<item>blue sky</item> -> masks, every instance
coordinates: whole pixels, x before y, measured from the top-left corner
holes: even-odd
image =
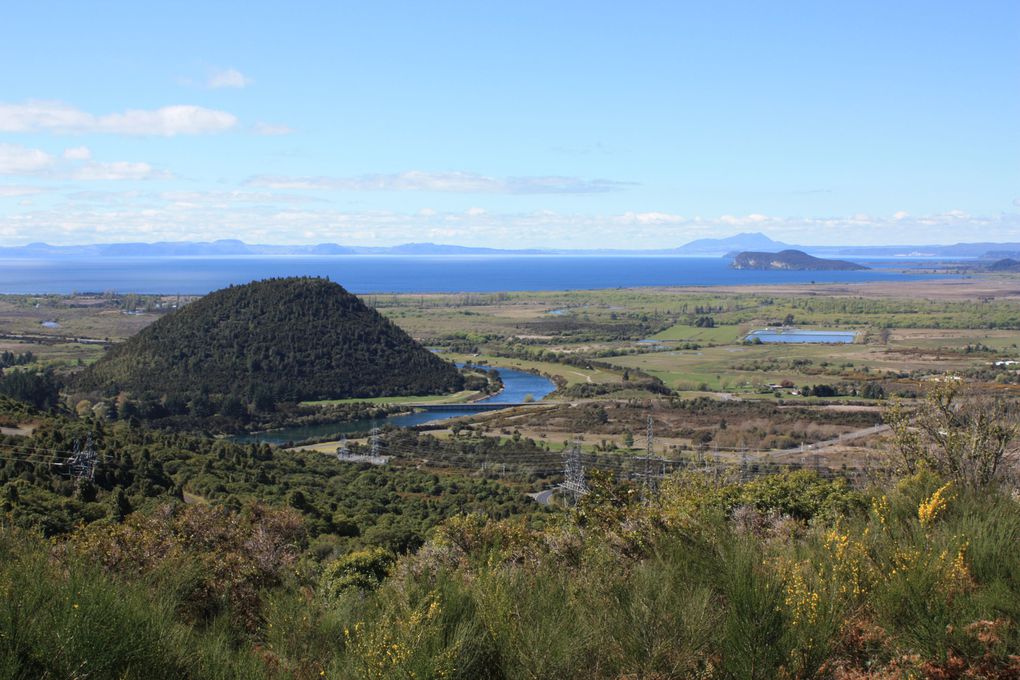
[[[793,243],[931,243],[1020,239],[1020,2],[758,2],[270,3],[38,2],[7,6],[0,35],[0,234],[5,243],[242,239],[249,242],[381,245],[422,241],[508,247],[672,247],[696,238],[756,230]]]

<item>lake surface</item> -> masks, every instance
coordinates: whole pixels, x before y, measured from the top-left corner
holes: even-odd
[[[914,280],[933,277],[930,273],[903,273],[886,268],[863,271],[764,271],[731,269],[726,258],[551,256],[359,256],[187,258],[4,259],[0,260],[0,293],[42,293],[105,292],[197,295],[228,286],[269,277],[294,276],[323,276],[339,283],[354,293],[484,292],[613,288],[624,287],[863,282],[881,280]],[[909,262],[886,263],[877,266],[911,267]]]
[[[524,402],[529,396],[537,402],[556,389],[555,383],[545,377],[509,368],[485,366],[481,368],[496,368],[503,382],[504,388],[500,393],[478,401],[439,410],[425,410],[378,419],[364,419],[355,421],[291,427],[266,432],[235,436],[231,438],[234,442],[246,443],[254,441],[280,445],[290,442],[367,432],[373,428],[388,425],[400,427],[411,427],[479,413],[500,404],[516,404]]]
[[[853,343],[857,335],[856,332],[802,330],[798,329],[783,330],[777,329],[762,329],[748,334],[747,339],[751,340],[758,338],[764,343],[793,343],[797,344],[810,343],[822,343],[845,344]]]

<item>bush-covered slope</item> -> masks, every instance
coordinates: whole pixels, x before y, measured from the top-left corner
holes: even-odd
[[[219,290],[156,322],[110,352],[80,376],[78,386],[86,390],[146,392],[183,397],[232,395],[260,402],[438,393],[459,389],[463,381],[457,370],[413,341],[407,334],[335,283],[320,278],[278,278]]]

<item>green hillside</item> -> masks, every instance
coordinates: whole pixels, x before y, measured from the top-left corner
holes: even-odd
[[[462,389],[462,379],[457,369],[420,346],[403,331],[335,283],[320,278],[278,278],[227,288],[213,293],[157,321],[104,356],[78,378],[78,389],[106,392],[152,393],[186,399],[232,396],[259,403],[450,392]]]

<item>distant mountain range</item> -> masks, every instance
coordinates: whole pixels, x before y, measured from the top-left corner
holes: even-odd
[[[385,247],[346,246],[328,243],[312,245],[269,245],[247,244],[234,238],[209,242],[189,242],[123,243],[59,246],[37,243],[20,246],[0,247],[0,258],[176,257],[383,255],[646,255],[700,257],[731,257],[740,252],[772,252],[794,249],[816,256],[873,257],[965,257],[999,259],[1020,253],[1020,243],[959,243],[951,245],[847,246],[813,246],[793,245],[774,240],[761,233],[741,233],[730,237],[699,239],[675,248],[634,250],[608,249],[503,249],[424,243],[414,243]]]
[[[733,236],[722,238],[706,238],[693,241],[673,250],[678,254],[690,256],[728,256],[737,252],[752,251],[766,252],[784,250],[799,247],[776,241],[761,233],[741,233]]]

